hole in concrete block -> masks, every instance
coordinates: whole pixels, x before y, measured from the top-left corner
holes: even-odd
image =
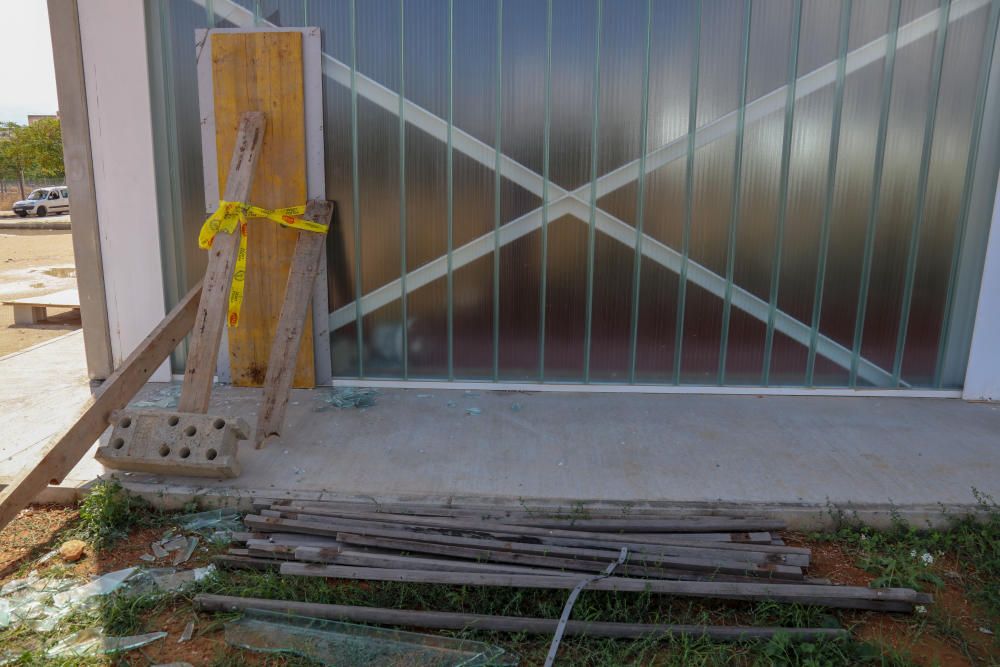
[[[217,451],[211,448],[206,451],[206,457],[209,461],[214,460],[217,456]]]
[[[172,416],[168,418],[167,422],[169,426],[175,426],[179,423],[179,418],[176,416]]]
[[[165,457],[169,455],[171,450],[167,444],[162,444],[158,450],[161,457]]]
[[[179,450],[179,454],[180,458],[185,459],[189,457],[191,452],[189,448],[187,447],[183,447]]]
[[[122,448],[124,444],[124,439],[120,438],[114,438],[110,443],[113,449],[118,450]]]
[[[192,437],[197,433],[197,430],[195,426],[191,425],[184,430],[184,434],[187,436]]]
[[[122,428],[127,428],[131,426],[132,421],[130,417],[123,417],[119,422],[119,426]]]
[[[225,420],[221,419],[216,419],[213,423],[214,428],[218,430],[220,430],[224,428],[226,424]]]

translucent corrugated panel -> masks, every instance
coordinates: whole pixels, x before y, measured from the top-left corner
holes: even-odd
[[[970,296],[956,291],[957,276],[980,256],[960,249],[990,222],[969,215],[971,198],[993,196],[972,188],[979,136],[999,115],[985,103],[1000,6],[993,0],[333,0],[147,0],[152,42],[165,261],[172,301],[203,271],[205,260],[194,241],[203,213],[194,30],[203,27],[319,26],[326,69],[351,72],[351,81],[323,76],[327,194],[338,206],[327,249],[333,368],[342,377],[574,383],[898,387],[954,387],[956,372],[943,370],[944,358],[966,349],[968,324]]]

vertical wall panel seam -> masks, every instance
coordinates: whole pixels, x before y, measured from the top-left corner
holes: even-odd
[[[494,381],[499,381],[499,342],[500,320],[500,236],[501,212],[501,181],[502,95],[502,44],[503,0],[497,0],[496,26],[495,97],[495,153],[494,176],[494,221],[493,282],[493,320],[492,343],[493,350],[492,367],[492,376]]]
[[[694,169],[696,142],[700,68],[700,48],[702,28],[702,0],[697,0],[695,14],[695,36],[692,48],[693,53],[691,79],[689,83],[689,99],[685,181],[685,201],[684,224],[682,234],[681,266],[679,272],[677,305],[675,327],[673,384],[680,385],[682,360],[684,324],[685,317],[690,248],[690,240],[693,221],[695,178]]]
[[[544,115],[543,146],[542,212],[541,227],[541,256],[539,298],[539,357],[538,380],[544,383],[547,294],[548,232],[550,165],[551,88],[553,17],[553,0],[546,0],[546,29]]]
[[[871,198],[862,259],[862,269],[855,320],[849,381],[849,385],[852,389],[857,386],[858,367],[860,360],[869,289],[871,268],[879,211],[886,139],[892,94],[897,39],[900,16],[900,0],[893,0],[890,11],[888,40],[883,71],[883,87],[874,166]]]
[[[405,0],[399,0],[399,62],[400,72],[398,121],[399,133],[400,223],[400,244],[401,320],[403,379],[409,379],[409,370],[408,355],[409,351],[408,332],[409,325],[408,310],[408,295],[406,287],[407,265],[407,224],[406,181],[406,147],[405,90]]]
[[[648,118],[652,24],[652,0],[647,0],[645,47],[643,74],[640,126],[640,150],[639,177],[637,181],[636,208],[636,237],[633,264],[632,291],[628,383],[635,383],[637,349],[642,247],[645,207],[645,166],[648,136]]]
[[[841,9],[837,70],[828,157],[826,189],[817,263],[806,374],[806,386],[814,386],[814,373],[825,284],[833,206],[834,202],[836,179],[839,157],[839,149],[846,75],[846,62],[849,45],[850,26],[853,0],[844,0]]]
[[[590,197],[590,208],[587,244],[585,323],[583,370],[583,383],[590,383],[590,362],[592,338],[593,293],[596,234],[596,213],[598,166],[598,145],[600,118],[600,72],[601,40],[603,28],[603,0],[596,0],[595,41],[592,98],[591,147],[590,163],[591,180]]]
[[[802,0],[795,0],[792,30],[792,41],[789,54],[787,96],[782,141],[779,193],[779,210],[772,259],[768,316],[762,368],[762,385],[769,386],[776,317],[785,229],[787,218],[790,162],[793,137],[795,98],[800,40],[801,34]]]
[[[454,76],[453,59],[454,43],[453,22],[454,0],[448,0],[447,9],[447,146],[446,160],[447,218],[447,271],[446,280],[447,304],[447,378],[454,381],[454,287],[453,264],[454,224],[454,190],[453,139],[454,115]]]
[[[942,0],[942,8],[931,75],[929,104],[926,116],[917,188],[918,206],[912,225],[904,277],[904,286],[892,372],[892,386],[899,386],[913,294],[916,268],[920,246],[920,237],[926,212],[928,178],[934,142],[937,109],[939,98],[943,64],[947,42],[950,6],[950,0]]]
[[[364,378],[363,316],[361,304],[362,296],[362,251],[360,207],[358,128],[357,60],[356,0],[351,0],[349,7],[349,17],[351,64],[350,76],[351,100],[351,166],[352,188],[352,211],[354,235],[356,330],[356,340],[358,360],[358,378]]]
[[[743,157],[743,147],[745,135],[745,118],[749,70],[750,37],[752,18],[753,0],[745,0],[742,36],[742,57],[740,69],[740,85],[734,159],[730,217],[728,233],[724,298],[717,377],[717,384],[721,385],[725,384],[725,376],[731,311],[737,237],[740,215]]]

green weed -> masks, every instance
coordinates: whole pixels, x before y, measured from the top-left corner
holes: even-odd
[[[972,489],[979,507],[976,513],[953,519],[947,529],[919,528],[911,525],[894,511],[890,528],[884,531],[875,530],[841,513],[835,515],[838,526],[833,532],[814,535],[815,539],[839,543],[856,558],[858,566],[874,575],[873,586],[901,586],[922,589],[943,586],[944,561],[954,562],[963,570],[962,575],[968,595],[992,616],[995,633],[1000,622],[1000,507],[992,497]]]
[[[116,480],[102,480],[97,482],[80,504],[80,520],[76,531],[79,536],[92,544],[98,550],[105,549],[137,527],[162,524],[163,515],[156,511],[142,498],[128,494]]]

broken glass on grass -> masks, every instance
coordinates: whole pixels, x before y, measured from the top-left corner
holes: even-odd
[[[224,634],[227,645],[268,653],[289,653],[318,661],[322,664],[343,667],[386,667],[400,665],[411,667],[460,667],[513,666],[518,664],[518,659],[497,646],[475,641],[284,614],[260,610],[248,610],[244,616],[225,625]]]
[[[213,510],[190,514],[178,518],[177,525],[182,531],[197,533],[205,537],[211,542],[227,543],[231,541],[232,533],[242,529],[240,513],[236,509],[228,508],[221,508]]]
[[[37,632],[50,632],[70,613],[91,608],[96,604],[97,598],[118,590],[136,571],[135,566],[103,575],[82,584],[76,579],[64,578],[41,577],[33,570],[26,578],[11,581],[0,590],[0,628],[23,625]]]
[[[103,628],[97,627],[82,630],[66,637],[56,643],[46,651],[46,656],[52,658],[74,656],[81,657],[115,653],[143,647],[167,636],[167,632],[161,631],[132,636],[120,637],[113,637],[105,635]]]
[[[152,568],[141,571],[130,581],[128,591],[130,595],[141,595],[154,594],[158,592],[177,592],[196,582],[199,582],[216,570],[213,564],[204,567],[178,571],[174,567]]]

